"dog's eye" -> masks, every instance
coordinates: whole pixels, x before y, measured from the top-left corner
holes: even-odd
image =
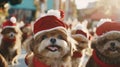
[[[47,38],[46,34],[45,36],[44,34],[41,39],[43,40]]]
[[[58,35],[59,40],[60,39],[65,39],[61,36],[63,35]]]

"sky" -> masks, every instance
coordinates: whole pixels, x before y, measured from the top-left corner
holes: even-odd
[[[77,9],[83,9],[87,8],[88,4],[88,3],[97,1],[95,0],[75,0],[76,6],[77,4]]]

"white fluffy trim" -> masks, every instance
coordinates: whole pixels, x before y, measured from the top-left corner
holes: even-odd
[[[17,21],[15,17],[11,17],[10,20],[12,23],[16,23],[16,21]]]
[[[66,31],[68,30],[63,27],[59,26],[51,29],[49,29],[40,31],[35,34],[34,33],[34,38],[39,34],[40,34],[51,31],[58,29],[64,29],[64,33],[67,35],[70,34]]]
[[[108,22],[111,21],[112,21],[112,20],[108,18],[106,18],[102,19],[104,18],[100,19],[100,20],[97,25],[97,27],[98,27],[104,23],[108,21]]]

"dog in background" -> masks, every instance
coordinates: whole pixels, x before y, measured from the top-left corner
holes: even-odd
[[[86,65],[86,67],[120,67],[120,30],[119,26],[120,28],[120,24],[119,22],[111,21],[107,21],[101,24],[101,25],[96,28],[96,32],[97,36],[95,39],[94,38],[91,45],[93,49],[92,55]]]
[[[82,54],[86,54],[87,56],[86,51],[89,52],[87,51],[89,47],[88,48],[89,42],[89,35],[88,30],[86,26],[86,25],[79,23],[71,30],[72,37],[77,41],[76,48],[77,46],[77,50],[73,53],[72,62],[72,66],[75,67],[81,67],[81,60],[82,62],[81,58],[85,55]],[[86,53],[83,53],[83,49],[84,51]],[[83,63],[82,64],[83,66]]]
[[[24,43],[26,39],[27,40],[31,35],[32,37],[32,28],[31,23],[25,23],[27,24],[23,24],[25,25],[21,27],[21,30],[23,34],[22,36],[23,38],[22,39],[22,43]]]
[[[0,52],[6,60],[8,63],[8,64],[12,64],[13,65],[18,62],[17,59],[18,55],[20,55],[21,51],[21,40],[22,36],[21,38],[22,33],[18,27],[17,28],[16,23],[13,23],[16,21],[14,17],[11,17],[13,18],[9,18],[11,19],[3,23],[2,28],[1,35],[2,35],[0,47]]]
[[[33,53],[33,55],[29,58],[26,57],[28,62],[28,66],[31,67],[43,67],[41,66],[48,67],[72,67],[71,62],[71,57],[74,50],[75,50],[74,39],[72,39],[68,33],[67,29],[67,25],[62,21],[55,15],[47,15],[43,17],[42,17],[35,22],[34,25],[33,29],[34,35],[32,40],[30,40],[34,42],[30,44],[31,49]],[[55,14],[55,12],[52,10],[50,10],[54,12],[51,13],[47,12],[50,14]],[[58,16],[59,15],[59,11],[57,9],[56,11],[58,12]]]

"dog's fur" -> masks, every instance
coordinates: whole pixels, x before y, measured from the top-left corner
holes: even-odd
[[[0,48],[0,52],[5,58],[8,63],[9,64],[15,65],[13,64],[18,62],[17,59],[18,56],[21,52],[21,40],[22,36],[21,38],[22,33],[18,27],[10,27],[2,29],[1,33],[2,35],[1,44]]]
[[[116,31],[110,31],[112,32],[108,32],[101,36],[99,36],[92,41],[92,46],[93,50],[97,51],[96,52],[96,56],[103,62],[107,64],[111,64],[112,66],[112,64],[117,65],[120,65],[120,32]],[[86,67],[99,67],[99,66],[96,62],[92,56],[91,56],[88,62],[87,63]],[[118,67],[120,66],[116,66]]]
[[[75,34],[75,32],[76,30],[74,30],[72,31],[72,37],[77,41],[77,44],[75,44],[77,49],[75,52],[80,53],[78,55],[80,55],[81,54],[81,56],[78,56],[78,57],[74,57],[74,55],[73,55],[73,57],[72,57],[72,65],[73,67],[80,67],[81,57],[82,57],[82,50],[88,48],[88,43],[89,43],[89,40],[87,39],[88,38],[81,34]],[[73,53],[73,54],[75,54]]]
[[[4,57],[0,54],[0,67],[8,67],[8,64]]]
[[[22,37],[22,43],[24,43],[31,35],[32,37],[32,28],[31,24],[25,24],[22,28],[21,26],[21,30],[23,34]]]
[[[33,52],[33,55],[29,58],[28,59],[29,63],[28,61],[28,66],[30,67],[34,67],[34,64],[32,60],[34,56],[35,57],[39,59],[38,60],[47,65],[53,67],[63,67],[61,66],[66,67],[72,67],[71,62],[71,58],[72,54],[75,49],[74,43],[76,43],[72,41],[74,41],[66,32],[62,32],[65,30],[61,29],[57,29],[55,30],[50,31],[43,33],[39,34],[31,40],[34,42],[30,44],[30,46]]]

